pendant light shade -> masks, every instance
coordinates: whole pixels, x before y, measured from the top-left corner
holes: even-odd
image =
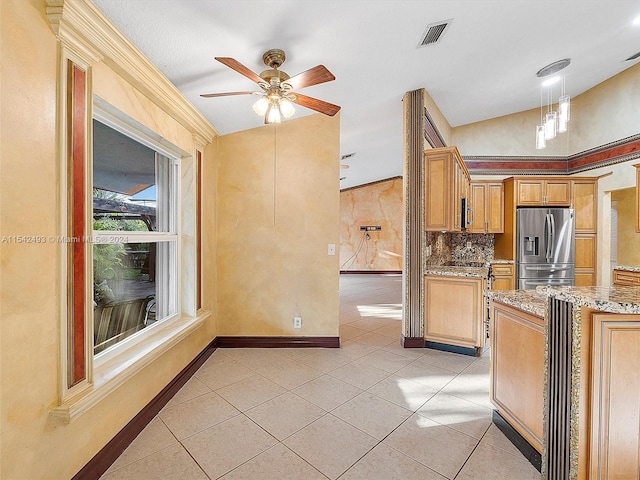
[[[557,125],[556,124],[557,120],[557,116],[556,112],[552,111],[546,114],[545,117],[544,127],[545,129],[545,140],[549,140],[555,138],[557,129]]]
[[[546,147],[545,130],[545,126],[543,125],[537,125],[536,128],[536,149],[543,149]]]
[[[567,95],[563,95],[559,97],[558,110],[559,131],[562,132],[566,131],[568,121],[570,120],[570,97]],[[562,126],[562,125],[564,125],[564,130]]]

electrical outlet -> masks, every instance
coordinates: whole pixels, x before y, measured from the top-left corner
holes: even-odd
[[[294,328],[301,328],[301,324],[302,320],[300,316],[295,316],[293,320],[293,324]]]
[[[432,248],[430,244],[428,247],[427,245],[427,249],[426,254],[427,256],[431,256],[432,252]]]
[[[467,241],[466,243],[466,247],[468,248],[472,248],[472,243],[471,241]]]

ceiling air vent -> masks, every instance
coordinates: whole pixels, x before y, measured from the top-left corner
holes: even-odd
[[[640,57],[640,52],[637,53],[629,57],[624,61],[627,61],[634,60]]]
[[[428,25],[426,29],[421,38],[418,48],[430,45],[437,43],[440,39],[445,30],[451,23],[453,19],[450,19],[438,22]]]

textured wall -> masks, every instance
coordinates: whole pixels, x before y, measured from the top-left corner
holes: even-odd
[[[451,145],[456,145],[463,155],[506,156],[567,156],[581,152],[640,133],[640,109],[636,107],[640,102],[640,63],[622,72],[614,77],[571,99],[571,118],[567,132],[559,135],[547,143],[547,149],[535,150],[535,127],[540,119],[540,108],[453,128],[451,136]]]
[[[2,368],[0,391],[1,451],[0,478],[13,480],[50,479],[57,480],[71,478],[215,336],[215,320],[212,316],[207,324],[184,339],[105,398],[67,425],[48,414],[58,403],[61,300],[65,294],[62,284],[59,244],[51,243],[30,244],[18,243],[2,243],[0,253],[2,287],[0,302],[0,361]],[[61,235],[60,176],[57,154],[56,110],[58,62],[56,39],[46,18],[44,0],[2,0],[2,17],[1,122],[0,224],[3,236],[36,235],[47,237]],[[96,65],[94,72],[94,86],[97,94],[188,152],[193,152],[193,137],[169,115],[104,65]],[[205,304],[210,305],[212,299],[205,297]]]
[[[629,188],[620,190],[613,191],[611,197],[613,201],[617,201],[617,264],[624,266],[640,266],[640,233],[636,233],[635,229],[636,225],[636,205],[635,188]]]
[[[342,191],[340,195],[340,270],[402,270],[403,232],[403,182],[402,177]],[[369,238],[359,229],[363,225],[378,225],[382,227],[381,231],[369,232]]]
[[[338,255],[328,256],[328,244],[339,244],[339,118],[315,114],[286,122],[219,137],[215,154],[219,164],[217,194],[219,204],[217,230],[219,335],[266,335],[338,336]],[[293,329],[293,315],[302,315],[302,329]]]

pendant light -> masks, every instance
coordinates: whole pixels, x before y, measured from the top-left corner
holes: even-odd
[[[565,92],[565,78],[563,74],[562,79],[562,92],[558,102],[558,112],[552,110],[552,85],[558,81],[560,77],[550,77],[554,74],[565,68],[570,64],[571,60],[567,58],[552,63],[539,70],[536,75],[540,78],[549,76],[550,78],[546,80],[542,83],[541,89],[548,88],[547,93],[547,113],[542,117],[543,99],[542,89],[541,92],[541,124],[536,126],[536,149],[542,149],[546,147],[546,142],[556,137],[557,133],[563,133],[567,131],[570,114],[570,98]]]

